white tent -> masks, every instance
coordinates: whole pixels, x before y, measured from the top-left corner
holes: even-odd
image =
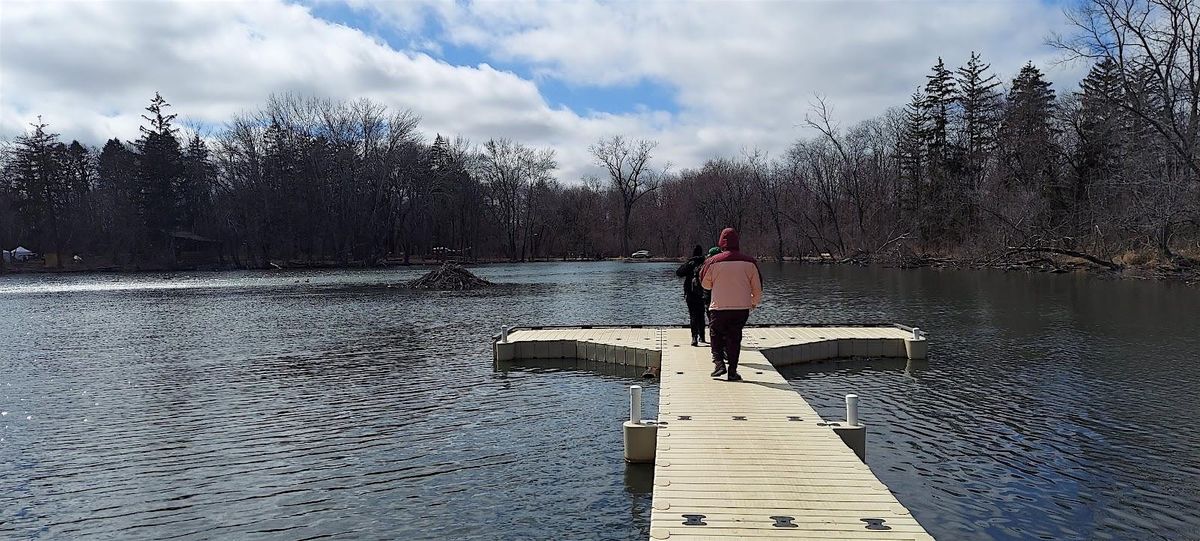
[[[35,253],[23,247],[18,246],[18,247],[11,251],[11,258],[16,261],[26,261],[34,258],[36,255]]]

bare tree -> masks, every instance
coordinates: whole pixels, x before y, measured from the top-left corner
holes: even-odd
[[[865,222],[864,183],[859,158],[863,153],[861,148],[849,148],[851,143],[862,140],[860,136],[857,140],[848,140],[840,134],[840,130],[832,121],[832,111],[822,96],[817,96],[812,106],[813,112],[817,117],[806,116],[805,123],[810,127],[817,130],[829,143],[836,152],[841,162],[841,169],[846,173],[840,183],[850,198],[853,204],[860,237],[865,236]]]
[[[554,153],[500,138],[478,147],[439,136],[430,144],[420,139],[417,116],[364,100],[340,101],[292,96],[272,97],[264,109],[235,118],[196,146],[204,177],[202,197],[190,197],[191,176],[162,208],[176,213],[169,221],[187,225],[239,265],[387,263],[387,254],[503,256],[516,260],[547,257],[601,257],[643,248],[674,254],[730,225],[741,229],[747,246],[766,246],[779,259],[792,254],[829,252],[864,262],[891,250],[912,265],[951,259],[988,265],[1014,255],[1041,252],[1118,269],[1133,260],[1185,269],[1183,257],[1200,255],[1200,39],[1197,0],[1085,0],[1072,17],[1078,35],[1057,42],[1074,57],[1098,61],[1076,96],[1033,77],[1037,108],[1018,92],[989,94],[991,84],[976,54],[956,79],[941,61],[907,109],[839,128],[826,101],[818,96],[805,123],[816,131],[774,162],[758,149],[735,156],[706,156],[702,164],[667,178],[666,167],[653,166],[654,141],[606,138],[589,147],[590,158],[608,173],[581,186],[561,186],[553,179]],[[168,185],[173,175],[138,176],[145,149],[112,139],[99,153],[57,142],[45,153],[61,166],[65,196],[53,210],[62,211],[62,248],[110,255],[113,264],[156,264],[132,241],[145,226],[131,201],[136,180]],[[17,178],[10,152],[0,183],[0,240],[37,243],[53,224],[29,213],[45,202]],[[995,108],[1005,130],[995,134]],[[1053,96],[1060,96],[1069,107],[1053,107]]]
[[[1196,135],[1200,127],[1200,6],[1193,0],[1087,0],[1066,15],[1077,31],[1072,37],[1055,36],[1051,42],[1074,58],[1084,58],[1098,61],[1109,59],[1116,63],[1127,98],[1118,105],[1150,124],[1196,174],[1200,175],[1200,163],[1197,159]]]
[[[789,159],[794,161],[800,186],[808,193],[819,207],[819,212],[823,217],[811,214],[805,208],[798,208],[800,222],[794,214],[792,220],[811,227],[812,234],[821,240],[830,249],[840,255],[846,252],[845,234],[843,230],[841,209],[843,192],[841,174],[842,158],[827,139],[810,141],[798,141],[789,152]],[[833,238],[828,237],[825,228],[833,228]]]
[[[538,195],[536,191],[545,186],[557,165],[552,149],[537,150],[507,139],[494,139],[486,142],[478,160],[477,174],[489,191],[492,209],[505,237],[505,247],[511,260],[523,259],[527,249],[531,232],[529,221]]]
[[[784,237],[783,230],[785,219],[785,208],[789,202],[789,190],[792,177],[783,162],[773,162],[768,159],[766,152],[756,149],[743,155],[764,214],[775,234],[776,247],[775,254],[778,261],[784,261]]]
[[[1194,0],[1088,0],[1066,13],[1075,30],[1072,36],[1055,36],[1051,41],[1071,58],[1112,62],[1120,85],[1120,96],[1114,96],[1114,104],[1151,128],[1172,152],[1182,171],[1171,167],[1156,176],[1154,186],[1148,188],[1163,195],[1158,200],[1178,204],[1180,195],[1192,194],[1189,212],[1162,212],[1157,224],[1159,249],[1168,256],[1173,227],[1184,223],[1200,223],[1200,189],[1197,185],[1200,180],[1200,33],[1200,5]]]
[[[620,195],[623,209],[621,248],[623,254],[628,256],[630,235],[629,224],[634,207],[645,195],[658,189],[667,166],[660,172],[648,169],[653,150],[657,147],[657,142],[646,140],[628,141],[620,135],[607,139],[602,139],[588,149],[593,156],[597,165],[604,167],[608,173],[612,186]]]

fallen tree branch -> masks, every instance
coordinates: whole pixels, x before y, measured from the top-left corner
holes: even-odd
[[[1120,270],[1122,267],[1114,262],[1081,252],[1073,250],[1049,247],[1008,247],[1008,254],[1030,252],[1047,253],[1051,253],[1073,257],[1085,260],[1112,270]]]
[[[905,240],[909,238],[909,233],[905,233],[885,242],[876,249],[873,253],[881,253],[885,250],[891,245],[900,241]]]

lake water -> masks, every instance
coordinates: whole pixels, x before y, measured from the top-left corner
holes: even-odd
[[[489,339],[502,324],[682,323],[685,316],[672,264],[591,263],[482,266],[477,273],[507,286],[485,292],[415,292],[387,286],[418,276],[423,269],[0,277],[0,538],[239,539],[647,539],[651,504],[649,471],[622,464],[620,423],[627,413],[626,388],[638,374],[538,366],[492,367]],[[1196,536],[1200,521],[1200,290],[1176,284],[1104,281],[1086,277],[970,272],[907,271],[790,265],[763,267],[768,301],[752,322],[904,322],[929,330],[929,362],[855,362],[786,371],[793,383],[827,418],[840,418],[843,394],[862,395],[861,415],[869,427],[868,464],[938,539],[1176,539]],[[653,415],[657,388],[649,384],[646,409]]]

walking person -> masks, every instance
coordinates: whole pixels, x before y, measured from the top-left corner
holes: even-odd
[[[711,302],[709,306],[711,350],[715,367],[711,375],[715,378],[728,372],[728,381],[741,381],[742,377],[737,372],[743,330],[751,310],[758,306],[762,298],[761,276],[755,259],[740,252],[738,233],[732,228],[726,228],[721,233],[718,245],[723,252],[706,260],[700,274],[702,287],[711,291]]]
[[[705,312],[709,293],[701,286],[699,275],[705,261],[701,245],[695,245],[691,257],[677,269],[676,276],[684,278],[683,287],[684,296],[688,311],[691,334],[691,343],[693,347],[705,342]]]
[[[710,308],[711,300],[711,291],[703,288],[701,283],[701,288],[704,292],[704,314],[706,318],[706,327],[711,326],[711,312]],[[706,260],[721,253],[721,249],[717,246],[712,246],[706,254]],[[700,279],[698,274],[697,279],[698,284]]]

